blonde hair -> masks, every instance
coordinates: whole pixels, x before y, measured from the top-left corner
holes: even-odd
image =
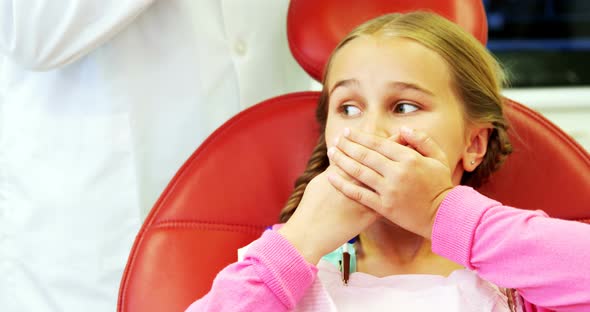
[[[388,38],[405,38],[413,40],[434,51],[445,59],[452,76],[454,90],[463,104],[466,122],[482,125],[489,125],[491,129],[486,153],[482,162],[473,172],[464,172],[461,184],[478,187],[487,181],[491,173],[498,169],[512,150],[507,133],[508,123],[503,114],[504,104],[500,91],[506,79],[499,64],[480,42],[457,25],[433,13],[417,11],[405,14],[396,13],[384,15],[369,21],[357,27],[343,39],[332,53],[325,70],[323,80],[323,88],[316,111],[316,118],[320,125],[321,135],[304,172],[296,181],[294,190],[280,214],[280,222],[286,222],[298,206],[306,186],[312,179],[327,168],[329,164],[326,154],[326,146],[324,135],[328,111],[328,101],[327,78],[335,54],[350,41],[358,37],[367,35]]]

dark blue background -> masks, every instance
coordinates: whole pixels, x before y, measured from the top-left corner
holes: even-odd
[[[488,18],[489,37],[487,46],[508,70],[510,74],[512,85],[517,87],[536,86],[590,85],[590,0],[483,0]]]

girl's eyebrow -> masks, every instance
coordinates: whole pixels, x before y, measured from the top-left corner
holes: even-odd
[[[348,87],[353,86],[358,87],[360,83],[359,82],[357,79],[352,78],[350,79],[346,79],[338,81],[332,88],[329,92],[329,95],[331,95],[337,87]]]
[[[391,81],[387,83],[393,88],[403,91],[407,89],[414,90],[425,94],[432,97],[435,97],[434,93],[426,88],[419,85],[415,83],[407,82],[395,81]],[[329,93],[330,96],[338,87],[358,87],[361,83],[356,79],[352,78],[350,79],[346,79],[338,81],[332,88]]]
[[[388,84],[394,88],[399,89],[402,91],[408,89],[414,90],[425,94],[432,97],[435,97],[435,94],[431,91],[426,88],[419,85],[418,84],[409,82],[392,81]]]

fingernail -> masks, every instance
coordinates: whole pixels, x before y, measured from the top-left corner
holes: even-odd
[[[400,127],[400,131],[405,134],[407,135],[411,135],[413,133],[413,129],[410,128],[405,126],[401,126],[403,127]]]
[[[336,175],[333,173],[329,173],[327,176],[327,178],[331,181],[336,181],[337,179]]]
[[[347,137],[350,135],[350,130],[349,128],[345,128],[343,132],[343,134],[346,138]]]
[[[330,147],[327,152],[328,156],[328,157],[332,157],[333,153],[334,155],[335,149],[334,147]]]
[[[338,143],[340,138],[340,136],[338,136],[334,138],[333,143],[335,146],[339,144]]]

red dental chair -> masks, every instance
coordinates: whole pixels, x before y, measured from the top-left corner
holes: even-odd
[[[300,92],[269,99],[239,114],[227,122],[208,138],[181,168],[154,206],[137,236],[121,282],[118,304],[119,312],[183,311],[194,301],[207,293],[216,274],[225,266],[237,260],[237,249],[246,245],[258,237],[266,226],[277,223],[279,212],[293,188],[295,179],[302,173],[319,134],[314,115],[319,92]],[[566,134],[540,115],[522,105],[507,99],[507,115],[512,124],[511,135],[514,151],[505,164],[480,191],[508,205],[529,209],[541,209],[555,217],[590,223],[590,155]],[[291,51],[300,64],[310,75],[319,80],[330,53],[342,37],[360,23],[386,13],[426,9],[436,12],[461,25],[483,43],[487,41],[487,21],[481,0],[364,1],[356,0],[291,0],[287,27]]]

